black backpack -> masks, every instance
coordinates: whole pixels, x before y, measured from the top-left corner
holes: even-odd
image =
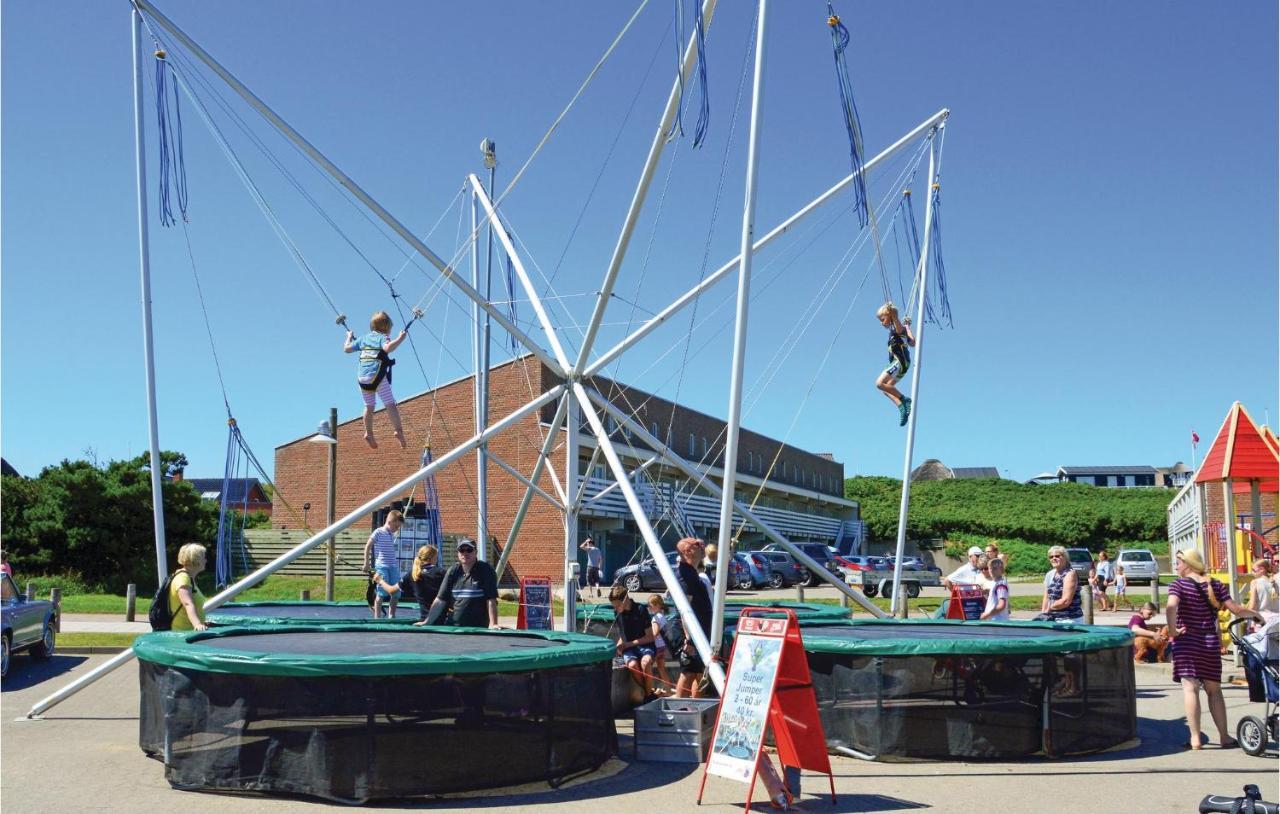
[[[662,637],[670,654],[677,654],[682,651],[686,643],[686,638],[683,626],[679,617],[674,614],[667,618],[662,628]]]
[[[153,631],[168,631],[172,629],[172,624],[177,612],[168,613],[168,594],[177,571],[171,573],[165,581],[158,588],[152,601],[148,616],[149,623]],[[180,604],[179,610],[183,609]]]

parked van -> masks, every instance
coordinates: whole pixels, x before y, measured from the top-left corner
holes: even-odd
[[[1066,551],[1068,559],[1073,570],[1075,570],[1082,583],[1087,579],[1090,568],[1094,563],[1093,555],[1088,549],[1082,548],[1067,548]]]

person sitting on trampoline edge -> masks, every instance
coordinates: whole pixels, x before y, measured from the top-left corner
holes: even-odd
[[[388,514],[385,523],[373,532],[365,545],[363,555],[363,570],[368,574],[372,570],[371,577],[376,589],[372,608],[375,619],[381,617],[382,603],[384,599],[390,600],[389,617],[394,619],[401,590],[400,585],[401,575],[399,569],[395,535],[403,525],[403,513],[398,510],[391,510]]]
[[[373,432],[373,414],[375,410],[375,398],[380,399],[392,424],[395,436],[403,449],[406,444],[397,405],[391,389],[393,360],[389,356],[408,336],[404,329],[393,340],[390,336],[393,321],[385,311],[373,313],[370,323],[371,332],[357,339],[351,329],[347,332],[343,348],[346,353],[358,352],[357,381],[361,389],[364,406],[363,419],[365,432],[364,439],[372,449],[378,447]]]
[[[651,617],[647,608],[630,599],[626,587],[622,585],[614,585],[609,592],[609,601],[615,613],[616,627],[620,637],[616,647],[617,655],[622,658],[633,678],[643,689],[645,703],[656,698],[653,688],[653,662],[655,657],[654,634]]]
[[[904,323],[899,317],[897,308],[891,302],[887,302],[877,310],[876,315],[882,325],[889,330],[888,348],[890,364],[876,380],[876,387],[880,390],[898,407],[900,416],[900,426],[906,425],[911,409],[911,399],[903,395],[896,386],[905,376],[910,366],[910,354],[908,347],[915,347],[916,341],[910,327],[909,317]]]

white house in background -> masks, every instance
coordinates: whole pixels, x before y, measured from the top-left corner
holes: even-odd
[[[1062,482],[1070,482],[1110,488],[1147,488],[1166,485],[1154,466],[1061,466],[1056,471],[1057,481]]]

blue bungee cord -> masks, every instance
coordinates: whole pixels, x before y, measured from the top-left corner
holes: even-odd
[[[171,188],[183,221],[187,221],[188,194],[183,145],[181,109],[176,86],[172,90],[172,108],[169,102],[170,91],[167,76],[169,68],[165,50],[158,48],[155,52],[156,64],[155,80],[156,90],[156,111],[159,151],[159,204],[161,225],[168,227],[177,224],[172,207]]]
[[[851,39],[850,33],[835,12],[833,4],[828,0],[828,24],[831,32],[835,65],[841,101],[842,115],[850,146],[851,166],[854,178],[855,209],[861,227],[865,227],[869,222],[867,185],[863,175],[864,149],[860,123],[847,66],[845,54]]]

